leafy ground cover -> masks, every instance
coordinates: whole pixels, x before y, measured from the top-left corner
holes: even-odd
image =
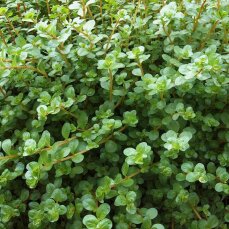
[[[79,1],[63,0],[1,0],[0,5],[0,197],[0,228],[41,228],[134,229],[206,229],[215,228],[226,229],[229,218],[228,194],[229,166],[229,108],[228,47],[229,4],[228,0],[184,0],[170,1],[148,0],[83,0]]]

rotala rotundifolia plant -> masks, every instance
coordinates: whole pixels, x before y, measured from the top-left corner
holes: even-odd
[[[132,229],[227,229],[229,220],[229,78],[228,74],[229,52],[228,40],[229,28],[229,0],[223,0],[130,0],[1,0],[0,5],[0,229]]]

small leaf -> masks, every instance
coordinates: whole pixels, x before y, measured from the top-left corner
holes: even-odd
[[[151,208],[147,210],[146,213],[145,217],[148,219],[152,219],[151,220],[157,217],[158,213],[157,209],[153,208]]]
[[[117,145],[114,141],[110,140],[108,140],[105,145],[105,150],[110,153],[115,153],[117,150]]]
[[[125,206],[127,202],[126,201],[126,197],[124,195],[120,195],[116,197],[114,204],[116,206]]]
[[[97,206],[96,202],[91,194],[87,194],[83,196],[82,199],[82,203],[84,208],[89,211],[95,211],[97,207]]]
[[[109,214],[110,210],[110,206],[108,204],[104,203],[103,205],[102,203],[96,211],[96,215],[99,220],[102,220],[103,219]]]
[[[46,129],[42,134],[42,135],[38,143],[38,148],[44,148],[46,146],[50,146],[50,134]]]
[[[198,180],[198,174],[194,173],[195,172],[191,172],[186,175],[186,180],[189,182],[196,182],[194,181]]]
[[[133,69],[132,74],[136,76],[142,76],[142,73],[140,68],[135,68],[137,69]]]
[[[165,229],[165,227],[161,224],[154,224],[152,227],[152,229]]]
[[[2,148],[4,152],[8,154],[10,152],[11,148],[11,146],[12,144],[10,139],[5,139],[2,143]]]
[[[89,32],[92,30],[93,30],[93,29],[95,26],[95,21],[94,20],[90,20],[88,21],[84,24],[83,29]]]
[[[84,157],[84,155],[82,154],[77,153],[72,159],[73,162],[75,163],[79,163],[83,161]]]
[[[112,224],[111,220],[107,219],[103,219],[103,220],[99,222],[96,228],[101,229],[111,229],[112,228]]]
[[[187,163],[183,163],[181,166],[181,170],[186,173],[191,172],[192,171],[194,166],[192,162],[185,162]]]
[[[71,130],[71,124],[67,122],[67,123],[64,124],[62,128],[62,132],[61,130],[62,135],[64,138],[65,139],[69,138],[69,137]]]
[[[89,229],[94,229],[96,228],[99,221],[98,220],[95,216],[91,215],[86,215],[83,219],[83,224]]]

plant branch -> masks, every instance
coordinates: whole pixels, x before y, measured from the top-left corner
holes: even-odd
[[[39,69],[32,66],[29,66],[25,65],[23,66],[11,66],[5,67],[7,66],[3,67],[0,67],[0,70],[15,69],[13,70],[27,69],[32,70],[36,72],[41,74],[42,75],[46,77],[48,77],[47,73],[40,70]]]
[[[207,0],[204,0],[202,4],[201,5],[199,12],[197,16],[194,20],[193,29],[192,28],[192,33],[194,33],[198,25],[199,20],[202,12],[203,12],[206,1]]]
[[[110,83],[109,90],[109,96],[111,102],[113,95],[113,77],[112,70],[108,69]]]

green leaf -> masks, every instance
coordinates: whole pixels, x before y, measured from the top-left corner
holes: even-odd
[[[64,139],[70,138],[69,137],[71,130],[71,124],[67,122],[63,125],[62,129],[61,134],[62,132],[62,136],[64,137]]]
[[[40,139],[38,143],[38,148],[44,148],[46,146],[50,146],[50,134],[46,129],[42,134]]]
[[[153,208],[151,208],[147,210],[146,213],[145,217],[148,219],[152,220],[153,219],[157,217],[158,213],[157,209]]]
[[[95,26],[95,20],[90,20],[88,21],[84,24],[83,29],[87,31],[88,33],[89,31],[90,33],[91,29],[92,31]]]
[[[192,171],[193,171],[194,166],[192,162],[185,162],[187,163],[183,163],[181,166],[181,170],[186,173],[188,173]]]
[[[77,155],[76,153],[74,157],[72,157],[72,161],[75,163],[79,163],[83,161],[84,159],[84,155],[82,154],[77,153]]]
[[[132,74],[136,76],[142,76],[142,73],[140,68],[137,68],[132,70]]]
[[[126,196],[126,198],[128,202],[131,202],[135,201],[137,195],[136,194],[134,191],[129,191]]]
[[[165,227],[161,224],[153,224],[152,229],[165,229]]]
[[[9,154],[10,153],[12,144],[10,139],[5,139],[2,143],[1,148],[2,146],[3,151],[7,154]]]
[[[203,164],[202,163],[198,163],[198,165],[197,163],[194,169],[195,172],[204,173],[205,172],[205,168]]]
[[[112,140],[108,140],[105,144],[105,150],[110,153],[115,153],[116,152],[118,148],[117,144],[113,141]]]
[[[96,211],[96,215],[99,220],[102,220],[103,219],[109,214],[110,210],[110,206],[108,204],[104,203],[105,204],[101,204]]]
[[[114,205],[117,206],[125,206],[127,203],[126,197],[123,195],[118,195],[115,200]]]
[[[129,170],[129,166],[128,163],[124,162],[124,163],[122,167],[122,173],[125,177],[127,175]]]
[[[207,220],[207,226],[210,228],[215,228],[219,225],[219,221],[217,217],[214,215],[210,215],[208,219]]]
[[[83,196],[82,199],[82,203],[84,208],[89,211],[96,211],[97,207],[97,206],[96,202],[91,194],[87,194]]]
[[[186,176],[186,180],[189,182],[196,182],[194,181],[198,180],[199,176],[198,173],[192,172],[188,173]]]
[[[111,229],[112,227],[112,221],[108,219],[103,219],[103,220],[99,222],[96,228],[97,229]]]
[[[135,127],[138,122],[138,119],[136,114],[137,114],[136,110],[132,110],[134,111],[129,111],[125,112],[123,116],[124,116],[124,118],[123,123],[128,125],[129,126]]]
[[[218,192],[222,192],[224,189],[224,184],[221,183],[217,183],[215,186],[215,190]]]
[[[88,116],[86,112],[84,111],[82,111],[78,110],[76,115],[78,119],[77,121],[78,125],[78,128],[80,128],[84,129],[86,126],[88,122]]]
[[[99,222],[97,218],[95,216],[91,215],[86,215],[83,219],[83,224],[89,229],[96,229],[97,226]]]

